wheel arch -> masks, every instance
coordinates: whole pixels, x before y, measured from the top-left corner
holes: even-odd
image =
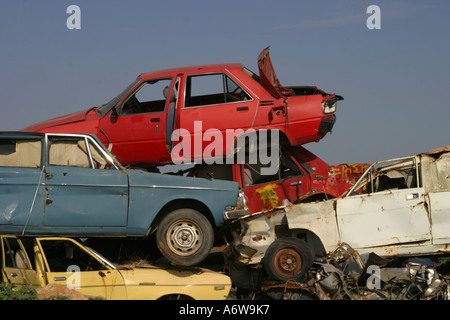
[[[312,231],[308,229],[293,229],[292,231],[295,236],[296,237],[304,240],[314,251],[316,255],[317,256],[324,256],[326,255],[326,251],[323,243],[318,235]]]
[[[186,294],[184,294],[178,293],[180,294],[173,293],[167,294],[165,294],[157,299],[155,300],[196,300],[190,296]]]
[[[191,209],[195,210],[199,212],[206,217],[211,224],[214,230],[216,226],[212,213],[208,207],[202,202],[198,200],[192,199],[177,199],[169,202],[161,208],[159,212],[158,212],[150,226],[149,230],[147,231],[147,235],[153,233],[164,216],[169,213],[175,210],[180,209]]]
[[[289,231],[282,229],[276,231],[276,235],[278,239],[285,236],[289,236],[300,239],[306,242],[314,251],[317,256],[325,256],[327,252],[326,251],[323,243],[320,238],[317,234],[310,230],[305,228],[293,229],[289,229]]]

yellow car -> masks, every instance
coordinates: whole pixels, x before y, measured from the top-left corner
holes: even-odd
[[[119,268],[91,249],[70,238],[54,237],[19,237],[7,235],[1,235],[1,252],[2,280],[20,286],[31,286],[36,289],[52,284],[66,285],[70,289],[74,289],[84,295],[92,297],[100,297],[108,300],[171,299],[219,300],[227,297],[231,288],[231,281],[229,277],[221,273],[201,268],[161,267],[152,266],[140,268]]]

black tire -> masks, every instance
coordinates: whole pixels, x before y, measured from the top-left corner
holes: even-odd
[[[159,249],[164,256],[171,262],[181,266],[193,266],[198,264],[204,260],[209,254],[214,242],[214,234],[212,226],[208,219],[198,211],[191,209],[178,209],[167,214],[161,221],[158,226],[156,233],[156,241]]]
[[[268,248],[265,254],[263,262],[267,275],[272,279],[279,281],[284,281],[291,280],[302,281],[307,271],[313,264],[315,256],[314,252],[307,243],[300,239],[296,238],[279,238],[272,243]]]

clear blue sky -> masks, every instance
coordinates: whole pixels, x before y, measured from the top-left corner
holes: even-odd
[[[107,1],[94,0],[46,1],[0,0],[0,130],[18,130],[33,123],[105,103],[131,82],[139,73],[172,67],[210,63],[240,62],[257,72],[257,54],[270,44],[272,61],[282,85],[315,85],[322,89],[342,95],[346,98],[338,107],[336,124],[333,133],[319,142],[305,146],[330,164],[369,162],[413,154],[450,144],[450,111],[449,104],[450,82],[450,3],[446,1],[362,1],[358,0],[336,1],[271,1],[259,0],[195,1],[191,0]],[[381,30],[369,30],[366,25],[368,5],[379,5],[381,12]],[[66,25],[68,5],[78,5],[81,10],[81,30],[69,30]]]

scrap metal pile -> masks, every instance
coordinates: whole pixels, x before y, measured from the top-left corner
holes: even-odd
[[[371,300],[375,299],[448,300],[450,275],[445,259],[434,255],[450,254],[450,204],[450,145],[423,153],[371,163],[330,165],[303,147],[307,143],[320,141],[335,126],[337,102],[344,97],[323,91],[314,86],[283,87],[276,76],[266,47],[258,57],[259,76],[240,64],[218,64],[160,70],[141,74],[123,92],[105,104],[29,126],[18,132],[0,132],[0,235],[17,244],[16,249],[25,252],[15,236],[37,237],[44,235],[87,238],[98,252],[120,258],[123,242],[141,252],[145,260],[154,251],[181,270],[203,264],[219,247],[227,276],[215,272],[208,281],[217,298],[225,298],[234,282],[237,298],[255,298],[259,295],[279,300],[318,299]],[[211,299],[211,291],[200,289],[198,278],[163,274],[176,285],[164,294],[153,280],[132,280],[140,284],[126,295],[113,290],[105,298],[155,298],[179,296],[175,288],[181,283],[200,292],[183,293],[183,297]],[[128,275],[108,262],[100,261],[99,267],[118,272],[116,287],[122,288]],[[10,282],[16,283],[18,270],[29,270],[11,263]],[[92,278],[87,277],[84,287],[100,287]],[[152,283],[151,288],[143,293],[141,283]],[[155,268],[147,276],[157,278],[154,274],[166,270]],[[419,256],[432,257],[436,260],[414,258]],[[82,264],[82,259],[67,266]],[[42,241],[36,238],[36,249]],[[44,279],[45,271],[37,269]]]
[[[433,256],[426,258],[412,257],[385,259],[373,253],[361,255],[346,243],[342,244],[324,258],[317,259],[309,271],[304,281],[300,282],[289,280],[284,283],[264,280],[261,283],[261,292],[274,300],[450,300],[450,263],[442,256]],[[250,298],[255,298],[254,292]]]
[[[334,298],[372,300],[386,299],[391,300],[447,300],[449,296],[448,278],[438,272],[444,265],[429,259],[409,258],[405,260],[401,259],[387,260],[380,257],[373,253],[361,255],[347,244],[343,243],[322,262],[317,262],[320,266],[315,272],[315,286],[317,296],[321,299],[330,299]]]

